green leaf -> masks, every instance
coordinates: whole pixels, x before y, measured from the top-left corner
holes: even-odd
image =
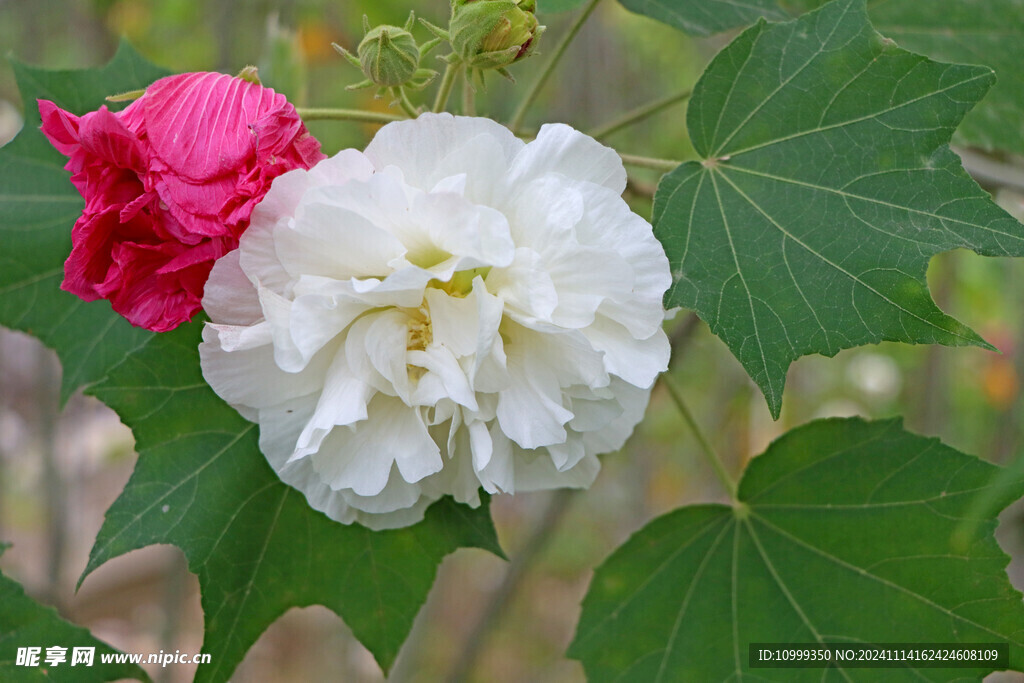
[[[143,87],[169,73],[147,62],[124,41],[113,58],[104,68],[88,70],[50,71],[11,61],[26,108],[24,128],[12,142],[0,149],[0,275],[0,324],[30,333],[58,352],[63,368],[61,399],[66,400],[76,389],[102,379],[107,371],[152,334],[132,326],[102,301],[87,303],[59,289],[63,276],[63,263],[71,249],[71,227],[85,206],[63,167],[67,159],[53,149],[38,128],[40,121],[35,99],[49,99],[78,115],[100,107],[107,95]]]
[[[620,0],[621,4],[629,10],[667,24],[694,36],[707,36],[734,28],[746,26],[763,17],[777,20],[786,18],[786,14],[779,8],[777,0]]]
[[[774,416],[778,417],[788,365],[805,354],[833,355],[842,349],[882,341],[988,346],[977,334],[936,308],[924,279],[930,257],[961,246],[988,256],[1024,255],[1024,228],[993,203],[965,172],[947,143],[958,122],[994,81],[986,67],[941,64],[902,50],[875,32],[868,23],[863,0],[838,0],[790,23],[767,25],[761,22],[741,35],[714,59],[697,85],[687,113],[688,130],[702,162],[687,162],[663,178],[655,195],[654,228],[670,259],[675,282],[666,295],[666,305],[693,309],[722,338],[763,391]]]
[[[101,655],[119,652],[105,643],[94,638],[87,629],[75,625],[62,619],[54,608],[41,605],[27,596],[20,584],[0,573],[0,679],[8,683],[43,683],[47,681],[60,682],[87,683],[120,680],[127,678],[149,681],[148,675],[135,664],[101,664]],[[39,666],[17,665],[18,648],[39,647]],[[94,648],[92,667],[80,662],[71,666],[74,648]],[[55,666],[45,664],[47,647],[64,647],[66,661]],[[9,546],[0,543],[0,555]]]
[[[134,433],[140,458],[129,483],[107,513],[83,577],[109,559],[152,543],[171,543],[183,549],[191,569],[199,578],[207,631],[203,651],[211,654],[211,664],[200,666],[196,681],[226,681],[246,651],[271,622],[291,607],[322,604],[338,613],[385,670],[392,663],[433,583],[439,561],[459,547],[477,547],[501,554],[486,503],[475,511],[446,499],[429,508],[424,522],[399,530],[373,532],[359,525],[343,526],[309,507],[301,493],[281,482],[258,450],[256,425],[247,422],[212,392],[201,375],[198,352],[201,323],[193,323],[154,337],[89,391],[115,410]]]
[[[918,0],[870,0],[869,15],[875,27],[903,47],[945,61],[987,65],[995,70],[998,81],[985,98],[966,116],[955,137],[957,142],[990,150],[999,149],[1024,154],[1024,71],[1020,68],[1024,60],[1024,0],[944,0],[940,2],[922,2]],[[823,4],[814,0],[802,0],[798,5],[805,9]]]
[[[1024,606],[1004,571],[1009,560],[994,540],[995,512],[979,521],[978,534],[966,545],[952,541],[955,529],[978,495],[988,491],[998,468],[930,439],[904,432],[898,420],[871,423],[858,419],[817,421],[784,435],[750,463],[738,490],[742,506],[702,505],[680,509],[653,521],[624,544],[596,571],[569,656],[581,659],[591,683],[614,680],[671,681],[917,681],[978,680],[988,669],[832,669],[826,677],[822,669],[748,669],[748,643],[881,642],[1009,643],[1011,665],[1018,669],[1024,661]],[[1024,480],[1000,491],[999,508],[1024,495]]]

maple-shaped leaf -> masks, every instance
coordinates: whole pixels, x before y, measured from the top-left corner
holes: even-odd
[[[113,110],[125,106],[104,101],[106,96],[145,87],[168,72],[147,62],[124,41],[111,61],[102,68],[87,70],[43,70],[11,60],[25,106],[24,126],[14,140],[0,150],[0,324],[29,333],[57,352],[63,367],[61,398],[64,402],[76,389],[98,381],[131,350],[139,347],[152,333],[132,326],[103,301],[87,303],[59,288],[64,276],[63,264],[71,250],[71,227],[84,208],[84,202],[64,169],[67,159],[53,148],[39,129],[38,98],[48,99],[79,115],[105,104]]]
[[[986,65],[995,69],[997,81],[985,98],[965,116],[953,141],[992,150],[999,149],[1024,154],[1024,68],[1024,0],[948,0],[925,2],[918,0],[868,0],[869,17],[876,29],[905,48],[940,60]],[[802,11],[821,5],[820,0],[788,0],[787,9]]]
[[[119,654],[117,650],[91,636],[88,630],[62,619],[54,608],[42,605],[26,595],[21,585],[0,573],[0,679],[6,683],[42,683],[46,681],[80,683],[97,683],[131,678],[148,681],[148,676],[138,665],[126,663],[102,663],[103,656]],[[48,648],[64,648],[63,652],[51,651],[55,656],[47,662]],[[76,659],[76,650],[82,650],[82,655],[91,659]],[[29,660],[30,648],[34,648],[34,660]],[[7,545],[0,543],[0,555],[6,549]],[[23,651],[19,662],[19,649]]]
[[[748,25],[762,17],[776,20],[785,18],[786,14],[779,6],[777,0],[618,0],[626,9],[664,23],[692,35],[699,36],[707,36],[734,28]]]
[[[183,549],[191,569],[199,578],[205,622],[204,652],[211,653],[211,663],[199,666],[196,681],[226,681],[246,651],[275,619],[292,607],[319,604],[336,611],[386,670],[392,663],[432,585],[440,560],[459,547],[479,547],[501,554],[486,503],[474,510],[445,498],[428,509],[424,522],[398,530],[372,531],[358,525],[341,525],[309,507],[302,493],[282,483],[258,449],[258,426],[246,421],[212,392],[201,375],[198,350],[201,323],[192,323],[156,337],[110,372],[108,379],[88,390],[116,411],[135,436],[140,459],[124,491],[107,512],[83,577],[106,561],[131,550],[155,543],[171,543]]]
[[[749,656],[750,643],[832,643],[855,647],[862,643],[986,643],[1007,647],[1011,669],[1024,667],[1024,604],[1005,573],[1009,559],[994,540],[997,512],[1024,494],[1021,478],[995,483],[996,467],[931,439],[905,432],[898,420],[870,422],[855,418],[816,421],[785,434],[749,464],[740,484],[737,506],[697,505],[670,512],[642,528],[596,570],[569,655],[582,661],[590,681],[700,682],[739,681],[864,681],[977,681],[997,667],[997,662],[975,662],[975,668],[931,668],[936,663],[908,661],[900,668],[850,668],[836,662],[829,668],[753,668]],[[970,517],[978,526],[967,542],[957,541],[960,522]],[[987,497],[987,508],[975,513],[978,496]]]
[[[816,11],[782,25],[760,22],[733,41],[711,63],[697,85],[686,116],[690,135],[702,161],[686,162],[661,180],[655,198],[653,223],[670,259],[674,280],[665,304],[693,309],[722,338],[763,391],[774,416],[778,417],[788,365],[811,352],[832,356],[842,349],[883,341],[988,346],[976,333],[939,310],[928,293],[925,275],[930,257],[961,246],[988,256],[1024,255],[1024,227],[1001,210],[963,170],[947,143],[961,118],[991,85],[995,77],[987,67],[941,64],[901,49],[870,27],[863,0],[836,0]]]

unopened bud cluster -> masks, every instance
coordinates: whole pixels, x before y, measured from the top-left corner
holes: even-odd
[[[482,82],[482,71],[495,70],[511,79],[505,68],[530,55],[543,29],[536,18],[537,0],[451,0],[450,24],[447,30],[420,20],[436,37],[419,46],[411,33],[416,19],[412,13],[404,26],[380,25],[372,28],[364,17],[364,36],[354,54],[334,43],[334,48],[362,71],[366,79],[348,87],[352,89],[373,87],[400,95],[402,88],[421,89],[438,76],[436,71],[420,66],[426,54],[442,41],[450,42],[453,51],[443,59],[454,65],[464,67],[478,82]]]

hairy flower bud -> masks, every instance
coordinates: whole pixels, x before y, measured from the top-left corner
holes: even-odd
[[[452,16],[450,26],[451,43],[455,51],[469,67],[479,69],[501,69],[529,55],[537,38],[544,29],[536,20],[536,0],[454,0],[452,7]]]
[[[420,52],[415,40],[409,31],[399,27],[388,25],[380,25],[369,31],[356,49],[362,72],[375,84],[382,87],[390,87],[402,85],[413,78],[419,66]]]
[[[441,42],[442,38],[435,38],[418,47],[411,33],[415,20],[415,14],[411,12],[404,27],[381,25],[371,29],[367,16],[363,18],[365,36],[357,48],[357,55],[352,54],[342,46],[332,43],[335,50],[363,72],[367,79],[347,87],[351,90],[378,86],[378,95],[389,90],[397,96],[401,88],[421,89],[431,82],[436,75],[436,71],[419,66],[422,59]]]

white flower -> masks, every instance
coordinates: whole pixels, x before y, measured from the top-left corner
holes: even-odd
[[[662,330],[662,297],[670,282],[668,261],[649,224],[632,212],[621,198],[626,176],[617,153],[565,125],[546,125],[529,145],[492,120],[428,114],[384,127],[363,153],[348,149],[312,168],[284,173],[257,207],[239,249],[218,261],[206,286],[203,305],[210,317],[200,349],[204,376],[219,395],[260,426],[260,447],[283,481],[302,491],[313,507],[342,522],[358,521],[372,528],[405,526],[421,519],[427,505],[445,495],[478,506],[480,486],[490,493],[590,486],[600,467],[595,455],[619,449],[643,415],[654,379],[667,365],[670,347]]]

